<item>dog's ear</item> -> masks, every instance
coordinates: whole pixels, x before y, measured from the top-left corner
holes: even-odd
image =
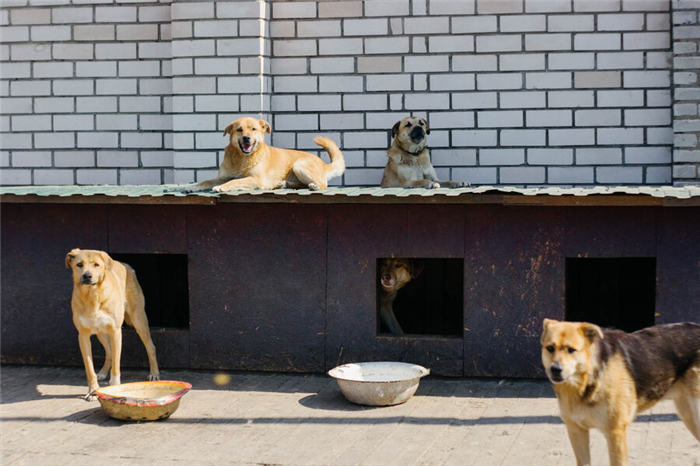
[[[426,130],[426,134],[430,134],[430,128],[427,121],[426,120],[421,118],[421,120],[425,125]]]
[[[233,122],[226,126],[223,135],[224,136],[231,134],[233,129],[233,126],[235,122]]]
[[[598,338],[603,339],[604,335],[601,328],[595,324],[587,323],[582,323],[581,326],[582,331],[585,337],[592,343]]]
[[[558,321],[550,319],[549,318],[545,318],[543,321],[543,330],[547,330],[548,327]]]
[[[401,121],[398,121],[392,128],[392,138],[395,138],[398,132],[400,127]]]
[[[114,260],[105,252],[101,251],[100,254],[105,264],[105,269],[108,270],[112,270],[114,264]]]
[[[271,126],[267,121],[263,120],[258,120],[264,132],[269,133],[267,134],[271,133]]]
[[[424,267],[425,264],[421,261],[417,261],[412,259],[411,258],[409,264],[411,277],[414,279],[418,277],[421,273],[423,271]]]
[[[72,250],[66,255],[65,262],[66,268],[71,268],[73,259],[80,253],[80,249],[76,248]]]

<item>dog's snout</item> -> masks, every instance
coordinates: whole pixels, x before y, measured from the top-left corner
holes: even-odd
[[[550,367],[550,371],[552,374],[553,375],[561,375],[562,371],[562,368],[558,362]]]
[[[391,277],[389,274],[384,274],[382,277],[383,280],[388,281],[392,278]]]
[[[246,144],[250,143],[251,139],[251,137],[249,136],[243,136],[242,138],[242,142]]]
[[[92,275],[91,272],[85,272],[82,276],[83,279],[88,280],[92,279]]]
[[[414,127],[410,134],[411,139],[415,141],[419,141],[423,139],[425,136],[425,132],[422,127],[417,126],[415,127]]]

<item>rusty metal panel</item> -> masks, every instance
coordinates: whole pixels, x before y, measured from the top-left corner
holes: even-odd
[[[660,324],[687,321],[700,322],[700,208],[684,208],[682,209],[664,209],[659,214],[657,269],[656,323]]]
[[[143,254],[164,253],[184,254],[187,250],[186,225],[186,207],[181,205],[114,205],[109,207],[109,250],[113,253],[139,253]]]
[[[465,331],[464,374],[471,376],[541,377],[543,372],[541,368],[539,341],[543,317],[564,319],[564,308],[563,211],[558,208],[476,206],[468,210],[465,237]]]
[[[321,372],[324,367],[324,350],[326,279],[326,227],[325,206],[295,205],[250,205],[230,204],[203,209],[188,207],[189,273],[191,312],[191,367],[306,372]]]
[[[582,207],[578,208],[565,208],[565,256],[570,257],[652,257],[656,255],[656,218],[657,208],[631,207],[619,207],[599,208]]]
[[[10,204],[0,208],[1,265],[2,294],[0,292],[2,363],[63,364],[82,365],[78,342],[78,334],[73,324],[70,303],[72,291],[72,274],[65,266],[65,255],[75,247],[102,249],[107,249],[107,215],[104,208],[97,206]]]
[[[403,205],[366,205],[361,208],[342,205],[329,210],[328,255],[328,288],[326,369],[349,362],[387,360],[417,363],[429,368],[435,374],[458,376],[462,374],[463,341],[459,338],[434,336],[378,336],[376,295],[377,291],[376,260],[382,257],[454,257],[463,251],[463,230],[458,226],[464,223],[460,207],[428,207],[417,209]]]

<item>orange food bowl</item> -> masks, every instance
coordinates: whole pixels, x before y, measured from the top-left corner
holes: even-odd
[[[190,383],[178,381],[146,381],[117,385],[113,385],[100,388],[95,391],[103,411],[110,416],[117,419],[133,421],[142,421],[166,419],[172,415],[179,406],[180,398],[192,388]]]

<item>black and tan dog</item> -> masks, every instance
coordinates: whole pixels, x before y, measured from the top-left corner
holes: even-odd
[[[134,271],[129,265],[113,260],[105,251],[73,249],[65,257],[66,268],[72,268],[73,276],[72,311],[74,324],[79,333],[79,342],[88,382],[88,392],[84,398],[89,401],[94,398],[93,391],[100,387],[98,380],[106,379],[110,374],[110,385],[120,385],[120,363],[122,344],[122,326],[124,322],[134,327],[146,348],[150,366],[149,380],[158,380],[160,375],[154,346],[151,339],[147,317],[145,311],[145,298]],[[95,373],[90,340],[92,335],[96,335],[106,351],[105,362],[99,374]]]
[[[317,156],[303,151],[277,148],[265,144],[265,133],[271,133],[271,125],[266,121],[248,117],[243,117],[231,123],[225,128],[224,135],[229,137],[229,143],[226,148],[224,158],[216,178],[187,187],[186,192],[195,192],[209,189],[220,192],[243,189],[307,188],[311,190],[319,190],[327,188],[329,179],[342,175],[345,169],[345,162],[341,151],[331,139],[318,136],[313,141],[329,153],[331,163],[327,164]]]
[[[393,308],[393,302],[395,301],[398,291],[401,289],[413,279],[419,276],[424,267],[423,263],[412,259],[400,258],[387,258],[382,260],[380,267],[380,291],[379,295],[380,303],[380,315],[381,321],[390,333],[400,335],[404,334],[403,330],[394,313]]]
[[[431,131],[425,119],[414,117],[406,117],[394,125],[392,129],[393,142],[388,151],[388,160],[380,186],[385,187],[414,187],[425,188],[458,187],[468,186],[468,183],[452,181],[440,181],[430,160],[430,155],[426,146],[427,142],[427,136]]]
[[[680,417],[692,434],[700,441],[700,325],[693,323],[681,323],[655,326],[632,333],[613,330],[603,330],[594,324],[575,322],[563,322],[545,319],[541,339],[543,364],[548,377],[553,384],[562,416],[579,466],[590,465],[589,430],[594,427],[603,433],[607,441],[611,466],[627,466],[628,455],[626,429],[638,413],[650,408],[662,399],[672,399]]]

